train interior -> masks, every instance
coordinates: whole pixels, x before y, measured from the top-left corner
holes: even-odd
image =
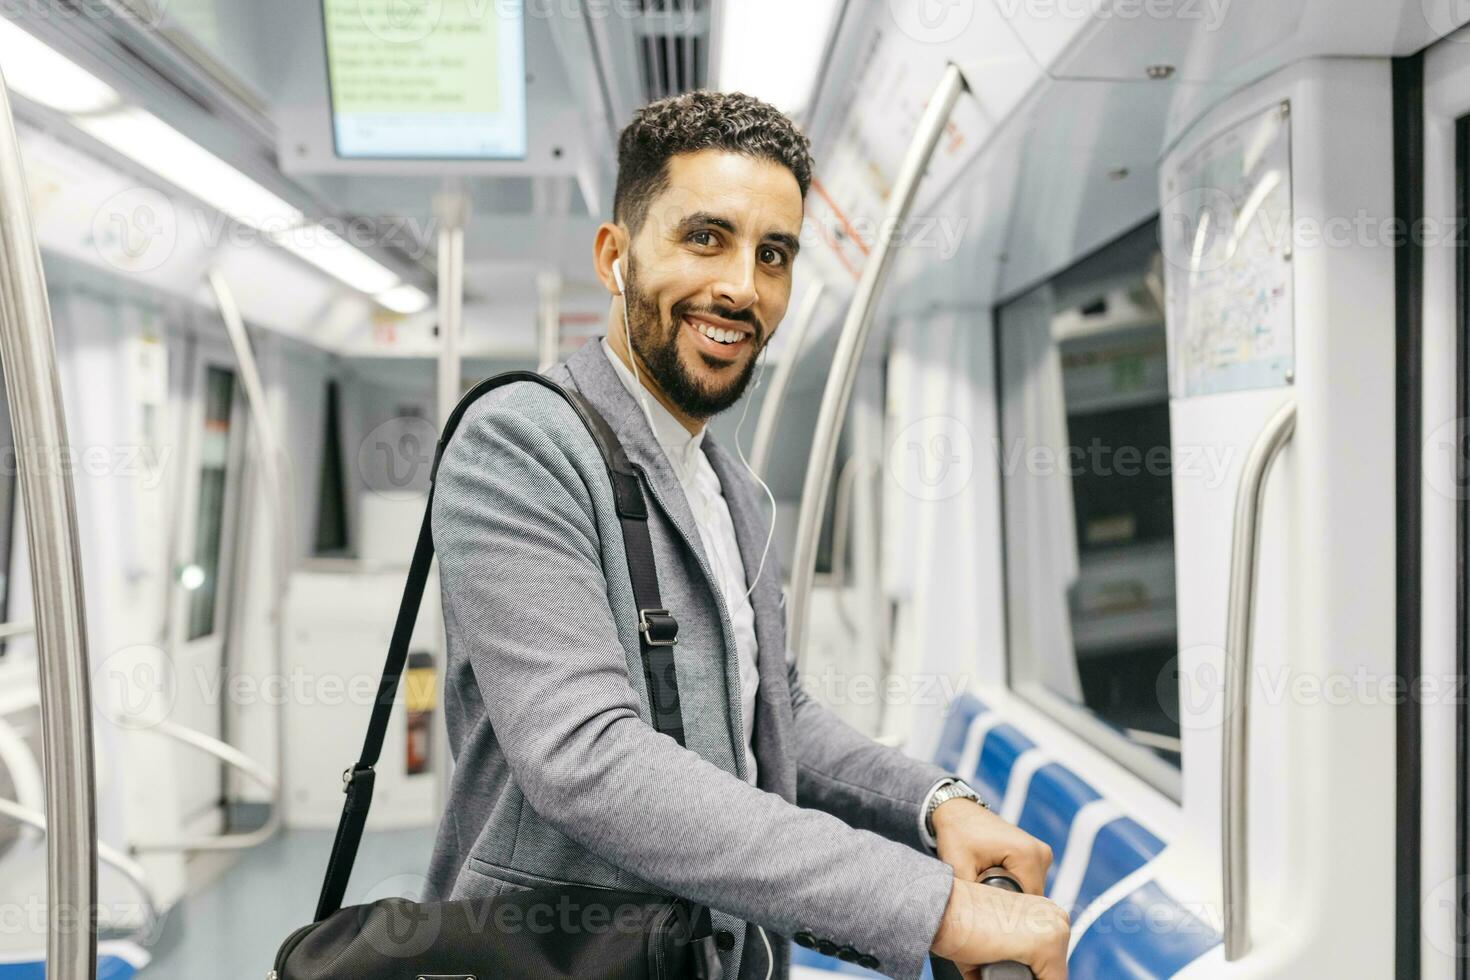
[[[863,732],[963,775],[1004,815],[1054,848],[1048,895],[1072,911],[1073,978],[1463,978],[1467,951],[1466,487],[1466,213],[1470,176],[1470,9],[1451,0],[802,0],[530,0],[492,4],[463,0],[38,0],[0,8],[0,59],[14,132],[0,132],[1,266],[19,241],[39,250],[56,369],[6,344],[0,512],[0,979],[46,976],[49,872],[62,827],[46,801],[60,775],[95,795],[98,977],[266,976],[281,938],[309,918],[390,635],[446,409],[474,383],[508,369],[542,370],[607,332],[609,295],[590,265],[592,235],[611,210],[618,131],[644,102],[696,88],[748,91],[790,114],[810,138],[816,162],[790,312],[771,342],[762,385],[709,425],[717,441],[741,446],[772,488],[781,572],[809,585],[798,653],[807,690]],[[431,581],[378,771],[375,808],[347,901],[419,894],[449,772],[439,599]],[[44,500],[20,492],[34,455],[18,413],[44,403],[56,381],[75,513],[78,647],[46,651],[47,621],[69,617],[40,557],[59,533]],[[828,479],[811,484],[842,356],[853,358]],[[64,683],[84,691],[83,744],[49,739]],[[794,949],[793,976],[879,975],[815,950]],[[0,288],[0,326],[36,310]]]

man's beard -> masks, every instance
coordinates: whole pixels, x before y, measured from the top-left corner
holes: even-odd
[[[639,358],[665,395],[683,412],[696,419],[707,419],[729,408],[742,397],[753,375],[757,360],[764,347],[762,325],[754,312],[717,306],[697,307],[689,299],[672,305],[669,325],[662,324],[657,303],[639,291],[631,265],[624,293],[632,354]],[[683,316],[690,313],[703,313],[749,324],[755,332],[750,342],[755,345],[755,356],[748,359],[737,377],[714,391],[688,372],[679,355],[678,342]]]

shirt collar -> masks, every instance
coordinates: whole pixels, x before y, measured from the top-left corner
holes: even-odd
[[[647,407],[657,441],[682,478],[693,473],[706,429],[703,425],[696,433],[691,434],[677,418],[635,378],[631,370],[611,348],[604,336],[600,342],[602,349],[622,383],[636,401]]]

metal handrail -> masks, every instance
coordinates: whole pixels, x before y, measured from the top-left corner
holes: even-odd
[[[1252,667],[1252,643],[1256,569],[1260,531],[1260,517],[1270,468],[1295,431],[1296,403],[1288,402],[1267,422],[1245,461],[1236,497],[1226,621],[1224,721],[1222,743],[1222,873],[1225,955],[1227,961],[1235,961],[1248,953],[1250,947],[1248,832],[1248,715]]]
[[[94,980],[96,973],[96,926],[89,912],[97,902],[96,801],[89,664],[75,502],[70,468],[62,464],[68,444],[49,304],[7,87],[0,77],[0,359],[6,366],[4,383],[15,439],[19,482],[26,526],[35,619],[47,809],[52,825],[47,837],[48,901],[54,924],[47,936],[47,975],[53,980]]]
[[[273,618],[280,619],[280,600],[290,568],[290,553],[294,540],[290,518],[291,508],[282,504],[288,500],[289,486],[282,462],[286,457],[273,425],[257,360],[233,292],[218,268],[210,268],[207,273],[207,278],[236,361],[259,452],[260,462],[268,492],[268,509],[276,534],[275,560],[277,575],[277,598],[272,610]]]
[[[857,639],[858,627],[846,605],[844,594],[847,584],[847,554],[851,525],[852,498],[857,479],[866,468],[862,457],[855,454],[848,458],[838,476],[834,507],[831,552],[831,571],[829,582],[839,616],[850,636]]]
[[[779,363],[761,407],[753,439],[750,460],[751,469],[761,481],[765,479],[776,427],[800,351],[818,312],[826,287],[822,280],[817,280],[809,288],[788,330],[789,340],[785,354]]]
[[[159,919],[159,910],[156,898],[147,880],[146,872],[137,862],[106,844],[98,842],[98,856],[100,861],[114,868],[128,880],[143,899],[146,919],[134,932],[135,936],[151,935]],[[47,834],[47,822],[44,814],[10,799],[0,797],[0,817],[7,817],[19,823],[32,827],[43,834]]]
[[[803,488],[792,563],[792,581],[789,600],[788,641],[799,665],[804,665],[805,631],[821,527],[832,482],[838,438],[856,379],[859,362],[876,310],[877,302],[892,265],[897,235],[884,235],[874,247],[866,261],[839,337],[824,393]],[[912,207],[919,186],[957,100],[967,87],[961,69],[950,63],[930,97],[896,177],[881,228],[902,228]]]
[[[165,719],[156,722],[146,729],[183,743],[208,754],[241,773],[265,789],[276,802],[266,823],[254,831],[174,840],[134,841],[129,847],[133,853],[159,852],[240,850],[259,845],[274,835],[281,823],[280,784],[277,779],[241,751],[225,742],[186,726]]]

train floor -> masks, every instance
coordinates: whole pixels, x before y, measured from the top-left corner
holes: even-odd
[[[141,980],[198,980],[202,977],[261,979],[270,971],[278,946],[293,929],[311,920],[333,836],[332,830],[283,832],[244,855],[210,883],[181,902],[166,915],[149,950],[153,960],[137,974]],[[400,894],[417,898],[434,840],[434,827],[365,833],[347,896],[348,903]]]

